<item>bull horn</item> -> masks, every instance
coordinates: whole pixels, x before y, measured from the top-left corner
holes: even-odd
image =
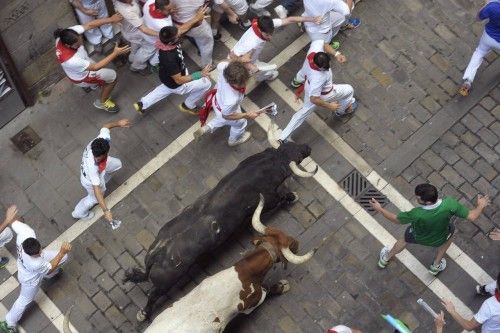
[[[293,264],[301,264],[311,259],[315,251],[313,250],[302,256],[296,255],[287,247],[287,248],[280,249],[283,255],[286,259],[289,262]]]
[[[264,197],[261,193],[259,194],[260,198],[258,205],[256,208],[252,217],[252,225],[253,227],[258,233],[265,234],[266,226],[261,223],[260,217],[264,204]]]
[[[307,178],[314,176],[318,170],[318,166],[317,164],[315,170],[311,172],[305,171],[300,168],[299,167],[295,161],[291,161],[289,164],[289,166],[292,172],[296,175],[300,177]]]
[[[63,333],[73,333],[73,331],[71,330],[69,322],[71,321],[69,319],[71,311],[74,305],[72,305],[66,312],[65,317],[64,315],[63,326]]]
[[[277,149],[280,145],[275,135],[275,127],[272,121],[270,121],[267,133],[267,137],[270,144],[273,148]]]

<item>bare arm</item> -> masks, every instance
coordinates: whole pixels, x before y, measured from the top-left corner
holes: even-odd
[[[174,80],[176,84],[181,85],[194,80],[193,77],[193,73],[189,75],[183,75],[179,73],[172,76],[171,76],[173,80]],[[212,69],[212,67],[209,63],[201,72],[201,76],[204,77],[209,77],[209,74]]]
[[[454,306],[451,301],[446,301],[445,299],[442,303],[443,305],[450,314],[459,324],[463,329],[471,331],[479,327],[481,325],[474,318],[467,320],[464,318],[456,311]]]
[[[477,205],[474,209],[470,210],[468,215],[467,218],[469,221],[475,221],[481,215],[483,210],[490,204],[490,200],[488,196],[486,196],[478,195],[477,204]]]
[[[334,57],[339,63],[343,63],[347,60],[345,56],[340,53],[340,52],[336,50],[328,43],[324,43],[324,51],[328,54]]]
[[[309,22],[314,22],[318,25],[321,21],[321,17],[311,17],[295,16],[291,16],[284,19],[282,19],[282,26],[284,26],[292,23]]]
[[[204,6],[199,8],[196,14],[192,19],[178,27],[178,36],[181,36],[188,32],[194,25],[201,21],[205,18],[205,15],[208,10],[208,6]]]
[[[141,25],[138,29],[142,32],[146,34],[154,37],[158,37],[159,33],[156,31],[151,29],[144,25]]]
[[[17,215],[18,211],[16,206],[14,205],[12,205],[7,209],[5,218],[2,224],[0,224],[0,233],[11,224],[16,220]]]
[[[75,9],[77,9],[85,14],[89,16],[97,16],[98,14],[99,13],[95,10],[86,8],[81,4],[80,0],[71,0],[70,2]]]
[[[83,26],[85,31],[93,29],[101,26],[107,24],[117,23],[121,21],[123,18],[120,14],[114,14],[113,16],[105,18],[93,20],[89,22],[82,25]]]
[[[238,23],[238,16],[228,4],[224,1],[221,5],[222,8],[228,19],[231,23],[236,24]]]
[[[68,242],[64,242],[59,251],[57,255],[50,261],[51,266],[51,270],[47,273],[49,274],[55,271],[57,268],[60,262],[63,258],[66,253],[70,252],[71,248],[71,246]]]
[[[387,219],[393,223],[397,224],[401,224],[397,217],[397,215],[387,210],[381,206],[381,205],[376,199],[372,198],[370,202],[371,207],[376,211],[380,213]]]
[[[107,65],[117,57],[122,54],[128,53],[130,50],[130,46],[126,45],[127,46],[120,47],[116,44],[115,47],[112,53],[111,53],[107,56],[96,63],[91,63],[87,69],[88,70],[92,71],[96,71],[100,69],[105,67]]]
[[[310,99],[311,102],[319,107],[321,107],[327,109],[331,111],[337,111],[340,106],[341,105],[337,102],[336,101],[330,102],[325,101],[318,96],[311,96]]]
[[[254,119],[261,114],[259,113],[261,112],[245,112],[247,113],[240,112],[236,112],[238,113],[233,113],[229,115],[223,115],[223,118],[229,120],[250,119]]]

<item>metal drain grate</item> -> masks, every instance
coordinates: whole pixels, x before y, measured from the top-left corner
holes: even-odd
[[[26,153],[39,143],[41,139],[35,131],[29,126],[27,126],[11,138],[12,143],[23,153]]]
[[[369,183],[365,177],[360,174],[356,169],[342,180],[341,184],[345,191],[368,212],[373,215],[375,212],[371,207],[370,202],[371,198],[375,198],[382,206],[386,205],[388,201],[385,195],[384,195],[376,189]]]

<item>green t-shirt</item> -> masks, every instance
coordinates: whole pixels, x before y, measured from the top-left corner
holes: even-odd
[[[455,199],[450,197],[445,197],[442,201],[440,205],[432,209],[426,209],[422,207],[413,208],[413,209],[407,212],[400,212],[397,217],[401,224],[409,224],[413,227],[416,243],[423,245],[437,247],[441,245],[445,242],[449,232],[448,230],[450,220],[452,216],[457,216],[461,218],[467,218],[470,211]]]

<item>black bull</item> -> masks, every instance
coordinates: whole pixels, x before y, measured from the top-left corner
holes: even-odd
[[[251,217],[259,201],[259,193],[263,194],[266,202],[265,211],[271,210],[293,200],[295,196],[291,193],[279,193],[278,188],[292,173],[290,162],[300,163],[303,159],[309,156],[311,151],[310,146],[291,143],[283,143],[277,149],[269,148],[244,160],[231,172],[222,179],[215,188],[199,198],[191,205],[187,207],[177,216],[163,226],[149,249],[145,259],[146,271],[136,268],[127,270],[124,281],[141,282],[150,279],[153,285],[146,307],[138,313],[138,320],[149,318],[159,298],[165,294],[189,269],[199,256],[213,250],[227,240],[230,235],[244,222]]]

